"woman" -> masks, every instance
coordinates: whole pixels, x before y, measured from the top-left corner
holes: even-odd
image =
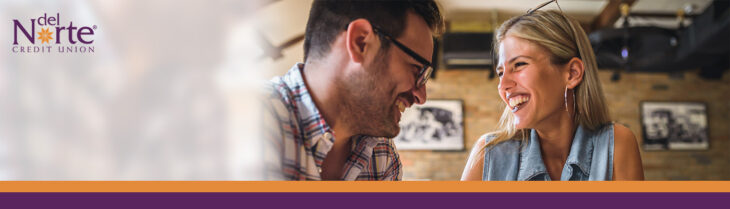
[[[595,56],[585,33],[577,22],[558,11],[532,11],[527,14],[512,18],[501,25],[495,35],[495,46],[498,50],[498,64],[496,70],[500,78],[498,91],[506,106],[497,131],[486,134],[479,138],[472,151],[462,176],[463,180],[643,180],[643,171],[637,143],[634,134],[624,126],[610,121],[597,71]]]

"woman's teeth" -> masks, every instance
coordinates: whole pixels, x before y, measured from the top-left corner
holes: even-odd
[[[405,111],[406,107],[405,103],[399,100],[397,100],[397,103],[396,101],[399,110],[401,113]]]
[[[509,105],[514,108],[515,107],[519,105],[528,101],[529,101],[529,97],[527,96],[517,96],[509,99]]]

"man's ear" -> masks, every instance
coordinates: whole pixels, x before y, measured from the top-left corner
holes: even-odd
[[[359,63],[363,63],[365,59],[365,55],[367,51],[373,49],[374,44],[377,39],[373,30],[372,26],[368,20],[360,18],[353,21],[349,23],[346,33],[346,45],[348,54],[350,58],[353,62]]]
[[[582,82],[585,69],[584,64],[581,59],[577,58],[578,57],[574,57],[569,61],[568,66],[568,75],[567,88],[572,89],[573,89]]]

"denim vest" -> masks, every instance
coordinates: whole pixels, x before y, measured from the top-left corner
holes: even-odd
[[[485,153],[483,176],[483,180],[498,181],[543,181],[551,180],[541,156],[541,151],[538,136],[536,130],[531,130],[528,143],[523,148],[521,140],[509,140],[486,148]],[[587,180],[594,181],[611,180],[613,171],[614,137],[613,123],[600,127],[594,131],[590,131],[579,125],[576,130],[569,154],[562,170],[561,180]],[[485,136],[488,143],[492,140],[492,136]]]

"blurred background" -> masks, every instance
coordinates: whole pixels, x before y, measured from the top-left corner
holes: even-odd
[[[3,51],[0,55],[0,180],[244,180],[256,177],[247,176],[245,170],[254,164],[246,147],[253,143],[256,106],[250,99],[258,81],[284,74],[294,63],[302,61],[304,32],[311,0],[212,1],[206,2],[154,1],[73,1],[0,1],[0,26]],[[560,10],[579,20],[589,36],[599,62],[599,74],[613,119],[631,129],[639,139],[646,180],[730,180],[730,75],[730,0],[560,0]],[[492,72],[491,49],[492,32],[506,19],[521,14],[543,2],[528,0],[446,0],[440,1],[447,23],[447,33],[438,39],[434,60],[438,68],[428,86],[429,100],[460,101],[462,114],[453,114],[460,119],[461,145],[449,150],[428,148],[404,149],[399,152],[404,166],[404,180],[458,180],[471,148],[478,137],[494,129],[504,106],[496,91],[498,80]],[[93,53],[58,54],[21,54],[12,52],[12,19],[26,21],[44,14],[61,14],[61,24],[97,25]],[[675,140],[695,147],[668,146]],[[657,116],[666,111],[673,112],[675,116]],[[554,3],[542,9],[558,9]]]
[[[253,138],[251,90],[263,78],[258,75],[268,72],[257,62],[262,53],[256,37],[254,21],[264,2],[242,1],[179,2],[170,0],[152,1],[135,0],[125,1],[65,0],[59,1],[27,0],[5,0],[0,2],[0,39],[3,43],[0,55],[0,179],[7,180],[192,180],[249,179],[245,171],[253,153],[243,150]],[[13,53],[13,20],[18,19],[30,31],[30,20],[44,15],[60,17],[60,26],[67,26],[72,21],[75,27],[96,25],[93,45],[95,53],[57,53],[54,45],[53,53]],[[64,31],[60,38],[63,45],[69,45]],[[19,45],[29,45],[27,40],[19,40]],[[36,32],[46,27],[36,26]]]

